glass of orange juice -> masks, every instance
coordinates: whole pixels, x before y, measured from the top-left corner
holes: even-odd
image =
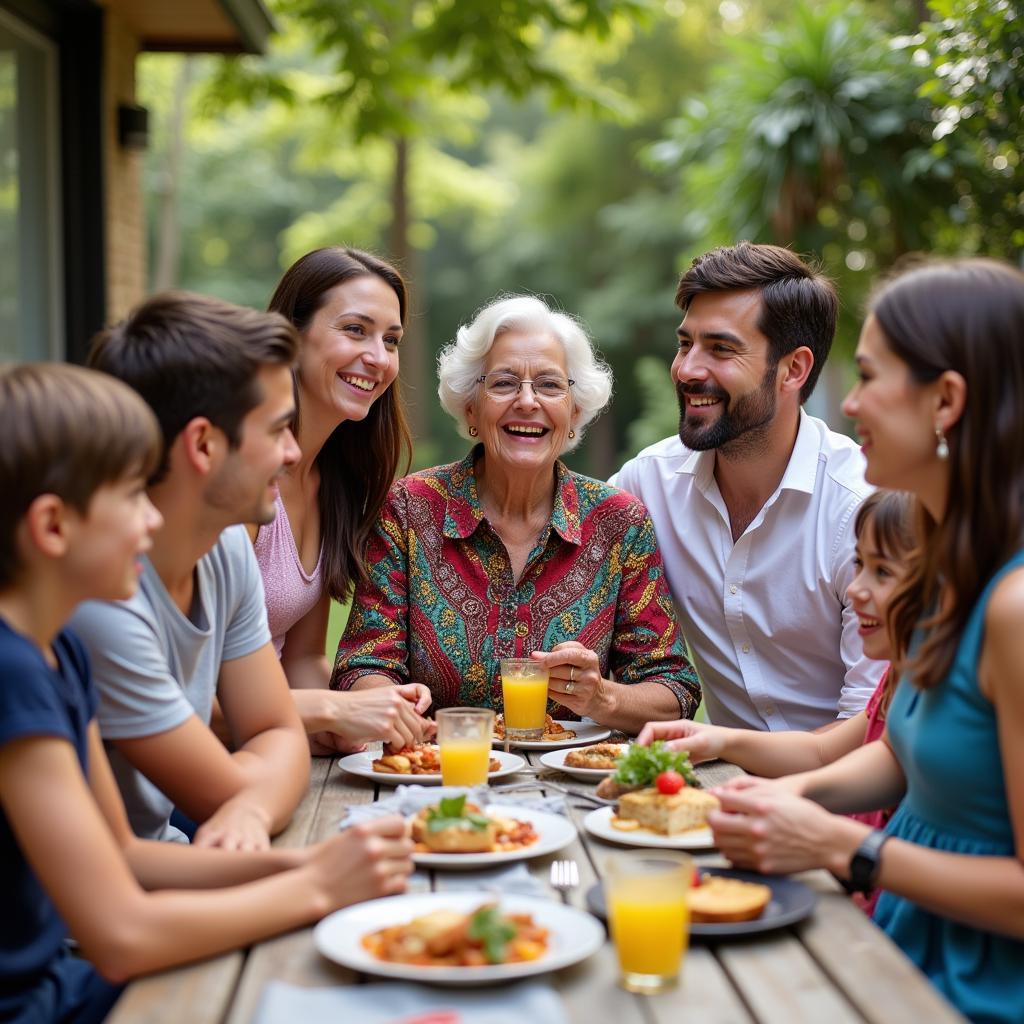
[[[442,781],[444,785],[469,786],[486,784],[491,751],[494,717],[494,711],[487,709],[457,707],[442,709],[436,713],[437,733],[440,754]]]
[[[506,736],[509,740],[541,740],[543,736],[548,693],[549,673],[547,666],[531,659],[501,659],[500,664]]]
[[[619,961],[621,985],[630,992],[653,994],[675,987],[688,941],[689,922],[688,899],[694,872],[692,859],[686,855],[673,853],[621,855],[608,862],[604,882],[609,925]]]

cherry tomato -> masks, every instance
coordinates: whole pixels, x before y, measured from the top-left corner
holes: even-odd
[[[668,795],[676,793],[686,785],[684,777],[679,773],[673,770],[668,770],[661,773],[656,777],[655,782],[656,787],[660,793]]]

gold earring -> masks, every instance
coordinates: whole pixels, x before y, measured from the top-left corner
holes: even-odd
[[[470,425],[468,429],[469,436],[474,438],[477,437],[479,432],[476,426]]]
[[[935,425],[936,447],[936,456],[941,460],[946,460],[949,455],[949,449],[948,442],[943,430],[940,425]]]
[[[574,439],[576,435],[574,430],[570,429],[568,436],[569,439]]]

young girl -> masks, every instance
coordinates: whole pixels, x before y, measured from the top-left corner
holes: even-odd
[[[885,735],[828,766],[774,781],[738,780],[718,791],[724,809],[710,816],[718,846],[732,861],[772,872],[826,867],[859,888],[876,885],[884,889],[874,919],[967,1018],[988,1024],[1018,1024],[1024,1017],[1024,428],[1024,273],[995,261],[972,259],[919,266],[888,283],[875,299],[855,353],[861,377],[844,404],[863,442],[870,483],[904,487],[918,499],[921,546],[889,607],[898,682],[887,716]],[[887,806],[903,797],[884,833],[826,811],[848,811]]]
[[[723,727],[686,720],[648,723],[635,741],[644,746],[657,739],[668,740],[672,749],[688,751],[694,763],[721,757],[756,776],[776,777],[816,768],[831,763],[862,744],[878,738],[883,733],[885,713],[895,684],[887,666],[866,709],[823,732],[767,732]],[[860,505],[855,521],[857,573],[847,591],[860,620],[860,632],[866,656],[888,663],[892,657],[887,620],[889,601],[899,582],[904,578],[913,542],[910,495],[900,491],[875,491]]]
[[[331,910],[365,898],[403,891],[411,865],[403,821],[396,817],[351,830],[315,847],[243,853],[140,840],[133,835],[95,721],[97,698],[81,642],[62,625],[80,600],[125,600],[136,591],[142,555],[163,520],[146,496],[145,481],[159,460],[159,428],[148,406],[135,392],[110,376],[72,366],[34,364],[0,369],[0,565],[0,916],[0,1020],[18,1022],[102,1020],[126,978],[245,945],[316,920]],[[65,942],[68,932],[78,940],[84,959],[69,955]]]
[[[324,652],[330,600],[347,601],[356,583],[365,579],[364,548],[400,462],[412,445],[398,388],[399,351],[407,309],[405,281],[391,265],[358,249],[331,247],[308,252],[285,273],[268,307],[290,319],[301,335],[301,348],[295,378],[298,412],[295,433],[302,453],[299,463],[280,481],[276,520],[252,533],[264,583],[272,636],[315,753],[357,749],[365,740],[384,739],[399,746],[422,739],[428,727],[421,716],[430,703],[429,691],[419,684],[348,693],[329,690],[330,666]]]

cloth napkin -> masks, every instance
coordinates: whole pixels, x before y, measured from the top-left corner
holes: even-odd
[[[414,815],[424,807],[435,804],[442,798],[466,794],[469,802],[484,808],[489,804],[512,804],[526,808],[564,814],[566,810],[565,799],[560,796],[495,792],[484,786],[470,788],[437,786],[399,785],[393,795],[370,804],[356,805],[348,808],[346,816],[339,822],[339,828],[347,828],[356,824],[389,815],[398,814],[407,817]]]
[[[395,982],[308,989],[273,980],[266,986],[252,1024],[293,1024],[297,1021],[333,1021],[356,1024],[538,1024],[570,1024],[562,1000],[553,989],[537,981],[471,990],[448,990]]]

